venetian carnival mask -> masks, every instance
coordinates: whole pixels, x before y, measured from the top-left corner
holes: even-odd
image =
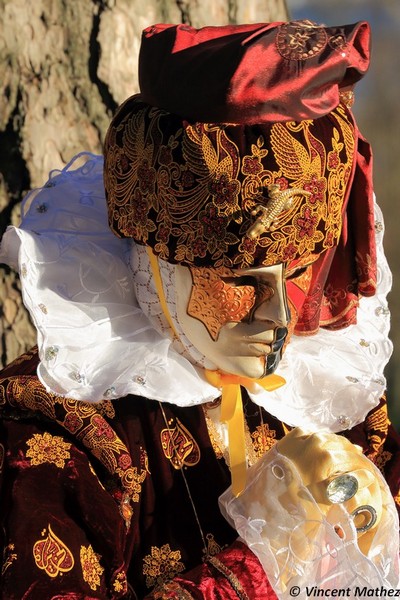
[[[260,378],[274,372],[279,362],[282,350],[288,331],[290,316],[286,295],[286,288],[284,276],[285,267],[282,263],[273,266],[239,270],[204,268],[190,268],[178,265],[175,271],[177,312],[179,322],[186,336],[201,353],[214,363],[219,370],[241,376],[253,378]]]

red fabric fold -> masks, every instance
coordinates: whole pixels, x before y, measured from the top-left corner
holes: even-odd
[[[191,595],[186,597],[197,600],[276,600],[277,597],[270,584],[258,559],[244,543],[237,541],[215,557],[186,573],[184,577],[176,577],[172,584],[166,586],[166,590],[146,597],[148,600],[155,599],[167,599],[176,600],[183,598],[182,589]]]
[[[288,23],[281,23],[208,27],[197,29],[183,25],[155,25],[144,30],[139,59],[139,80],[142,97],[145,102],[181,116],[191,121],[255,124],[289,120],[301,120],[318,118],[332,111],[339,103],[339,91],[352,86],[365,74],[369,64],[370,46],[370,28],[366,22],[334,27],[318,26],[308,21],[295,21]]]
[[[295,284],[288,282],[288,296],[295,306],[298,317],[294,331],[298,334],[309,334],[317,331],[320,326],[330,329],[340,329],[356,322],[360,296],[371,296],[375,294],[377,281],[377,267],[372,173],[372,152],[369,144],[358,131],[357,148],[353,181],[343,218],[342,230],[338,245],[326,251],[310,268],[310,282],[306,291],[298,288]]]

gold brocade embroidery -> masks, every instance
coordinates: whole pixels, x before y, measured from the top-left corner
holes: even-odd
[[[172,551],[168,543],[159,548],[152,546],[151,549],[151,553],[143,558],[143,574],[146,575],[146,585],[150,588],[155,586],[160,587],[168,581],[173,579],[177,574],[183,572],[185,569],[184,563],[180,562],[181,558],[180,550]]]
[[[369,448],[368,455],[375,463],[375,455],[379,453],[387,436],[389,423],[386,402],[385,402],[367,416],[365,424],[366,428]]]
[[[270,429],[268,424],[264,423],[256,427],[258,428],[251,434],[253,441],[254,446],[254,450],[258,460],[276,443],[276,431]]]
[[[45,571],[49,577],[54,578],[60,574],[72,570],[74,563],[74,559],[72,554],[68,547],[62,542],[60,538],[55,535],[49,523],[47,531],[49,532],[45,538],[36,542],[33,547],[33,554],[36,566],[40,569]],[[45,529],[42,534],[45,535],[46,531]]]
[[[120,593],[122,592],[127,593],[128,589],[128,584],[125,572],[119,572],[114,579],[113,583],[113,587],[114,591]]]
[[[4,549],[3,556],[3,561],[1,571],[2,576],[6,571],[18,557],[16,552],[14,552],[15,548],[14,543],[13,545],[12,543],[7,545]]]
[[[225,564],[215,557],[209,557],[208,562],[220,573],[225,577],[230,584],[232,588],[235,592],[239,600],[251,600],[248,596],[234,572],[229,569]]]
[[[302,264],[307,264],[311,256],[333,247],[338,241],[341,230],[343,204],[352,170],[355,146],[354,129],[343,106],[339,106],[323,120],[278,123],[260,128],[263,135],[257,135],[251,128],[245,135],[239,127],[201,123],[187,125],[177,118],[157,109],[146,107],[138,101],[132,101],[132,107],[110,126],[106,144],[105,188],[108,196],[110,225],[118,235],[133,238],[152,247],[159,258],[188,265],[239,268],[247,268],[256,262],[265,266],[299,259]],[[279,215],[276,230],[266,232],[257,239],[249,239],[246,233],[255,221],[250,212],[263,201],[263,189],[276,184],[282,192],[301,188],[307,195],[294,196],[292,206]]]
[[[391,452],[382,450],[378,452],[378,453],[374,458],[374,463],[381,472],[385,475],[385,466],[386,464],[392,457],[393,456]]]
[[[88,584],[90,588],[94,591],[100,586],[101,580],[101,576],[105,569],[100,565],[99,559],[101,558],[99,554],[95,553],[91,545],[87,546],[89,547],[81,546],[80,553],[80,560],[82,571],[84,581]]]
[[[111,419],[115,418],[115,410],[113,405],[111,401],[109,400],[103,400],[102,402],[96,403],[96,407],[99,413],[103,416]]]
[[[43,434],[34,434],[33,437],[25,442],[29,447],[26,453],[26,457],[31,459],[31,465],[34,466],[47,463],[54,464],[59,468],[64,468],[66,459],[67,461],[70,457],[70,452],[71,444],[64,441],[62,437],[50,435],[47,431]]]
[[[176,418],[176,425],[162,430],[160,434],[161,442],[164,453],[166,457],[171,463],[175,469],[180,469],[184,466],[191,467],[197,465],[200,459],[200,448],[192,435],[186,427],[182,424],[180,420]]]
[[[109,400],[95,404],[78,401],[68,398],[64,398],[48,393],[36,377],[30,376],[21,376],[8,378],[3,380],[6,384],[6,397],[10,405],[42,413],[51,420],[58,423],[85,445],[88,449],[106,468],[112,475],[116,475],[119,479],[130,500],[135,503],[139,502],[141,486],[147,476],[146,461],[142,459],[144,451],[141,451],[141,467],[133,466],[131,457],[127,448],[103,415],[111,416],[114,410]]]
[[[282,24],[278,29],[276,39],[276,46],[278,51],[282,57],[288,60],[308,60],[321,53],[328,44],[328,40],[333,44],[333,35],[329,38],[325,29],[308,20],[301,20]],[[343,36],[342,47],[345,43],[345,39]]]
[[[154,591],[152,597],[156,600],[195,600],[193,596],[189,592],[183,588],[176,582],[172,581],[164,585],[162,590]]]
[[[205,535],[207,542],[207,547],[203,549],[203,559],[206,560],[211,556],[215,556],[220,553],[223,549],[224,547],[220,546],[215,540],[213,534],[209,533]]]

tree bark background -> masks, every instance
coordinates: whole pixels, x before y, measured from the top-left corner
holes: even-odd
[[[127,97],[138,91],[137,60],[142,29],[154,23],[186,23],[197,27],[233,23],[267,22],[273,20],[287,20],[286,0],[114,0],[0,0],[0,236],[10,223],[18,225],[21,199],[30,188],[44,185],[50,170],[62,168],[77,153],[83,150],[99,153],[111,117],[118,105]],[[36,336],[21,299],[18,276],[6,266],[0,269],[0,361],[4,365],[35,344]]]

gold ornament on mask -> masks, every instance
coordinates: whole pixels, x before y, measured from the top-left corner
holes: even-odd
[[[265,207],[263,204],[257,204],[251,212],[252,216],[258,216],[255,222],[249,228],[246,233],[247,237],[253,240],[258,238],[259,236],[267,231],[273,231],[277,225],[279,216],[281,213],[290,209],[293,203],[294,197],[300,195],[309,197],[311,193],[300,188],[296,188],[281,190],[279,184],[272,184],[267,187],[268,191],[268,203]]]

